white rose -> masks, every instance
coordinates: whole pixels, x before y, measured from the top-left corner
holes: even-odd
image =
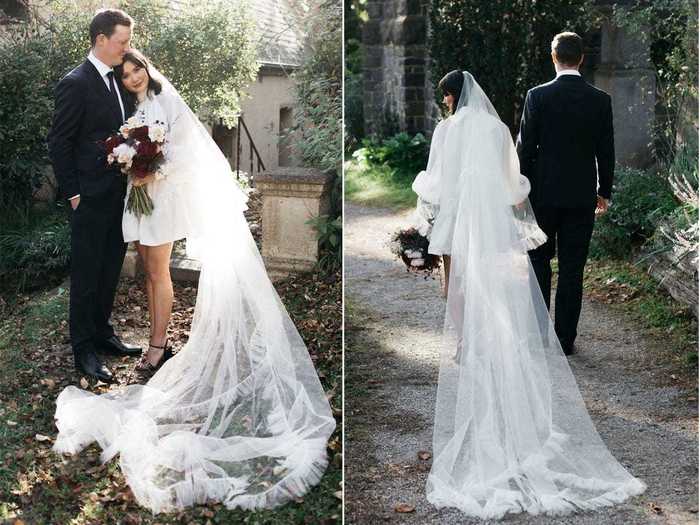
[[[420,258],[414,258],[416,259],[412,259],[410,264],[414,267],[419,267],[424,265],[424,259]]]
[[[119,128],[119,131],[122,137],[126,139],[127,138],[128,138],[129,127],[125,124]]]
[[[138,127],[138,121],[136,117],[134,116],[133,116],[128,119],[127,118],[126,124],[129,128]]]
[[[159,143],[163,141],[165,137],[165,129],[161,126],[155,125],[151,125],[153,126],[149,126],[149,139],[153,142],[159,142]]]
[[[404,254],[410,259],[420,258],[423,254],[419,251],[413,250],[408,250],[408,249],[404,251]]]
[[[112,155],[116,157],[118,162],[121,164],[127,164],[131,165],[131,161],[136,154],[136,150],[130,146],[126,144],[122,144],[114,148]]]
[[[107,157],[107,160],[109,164],[111,164],[113,163],[115,159],[114,155],[110,153]]]

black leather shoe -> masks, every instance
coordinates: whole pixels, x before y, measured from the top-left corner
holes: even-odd
[[[569,356],[574,354],[576,350],[575,351],[575,347],[572,343],[571,345],[565,346],[563,347],[563,351],[565,355]]]
[[[108,339],[97,342],[96,345],[98,349],[110,354],[120,356],[139,356],[142,352],[142,348],[130,344],[124,343],[115,335],[114,335]]]
[[[85,350],[75,355],[75,363],[76,369],[82,373],[106,383],[111,383],[115,381],[111,371],[100,361],[94,351],[90,350]]]

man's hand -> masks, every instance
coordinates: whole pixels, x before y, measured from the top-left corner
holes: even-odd
[[[155,174],[153,173],[149,173],[146,177],[140,178],[135,176],[132,183],[134,187],[138,187],[149,183],[154,181],[155,179]]]
[[[596,208],[595,213],[596,216],[605,214],[607,212],[609,205],[609,201],[599,195],[598,197],[597,195],[597,204]]]
[[[69,201],[73,211],[77,209],[80,202],[80,195],[69,200]]]

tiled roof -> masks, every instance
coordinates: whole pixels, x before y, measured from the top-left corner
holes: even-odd
[[[302,50],[302,38],[298,19],[287,0],[255,0],[250,3],[252,13],[260,33],[260,43],[258,53],[258,60],[267,65],[300,65]]]

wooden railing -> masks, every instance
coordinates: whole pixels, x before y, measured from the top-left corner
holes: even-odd
[[[256,166],[258,172],[265,171],[265,167],[261,157],[255,145],[252,137],[246,125],[242,115],[238,119],[238,127],[236,135],[236,169],[237,173],[240,173],[240,165],[242,149],[241,139],[242,131],[245,132],[249,147],[250,169],[249,175],[254,174],[254,166]]]

